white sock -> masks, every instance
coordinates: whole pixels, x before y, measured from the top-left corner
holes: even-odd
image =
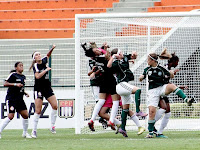
[[[136,125],[137,127],[141,127],[139,120],[139,119],[134,113],[131,117],[131,118]]]
[[[114,118],[114,124],[116,125],[120,125],[121,123],[118,119]]]
[[[22,118],[23,132],[24,136],[27,132],[28,128],[28,119],[26,119]]]
[[[52,128],[55,124],[57,116],[57,110],[52,109],[51,116],[51,126]]]
[[[114,121],[114,117],[115,118],[118,111],[119,104],[119,100],[115,101],[113,101],[113,103],[110,117],[109,122],[110,120],[113,124]]]
[[[104,104],[105,103],[105,99],[99,99],[99,100],[95,106],[92,114],[91,120],[94,121],[97,115]]]
[[[4,119],[3,120],[0,125],[0,134],[3,130],[8,124],[11,120],[7,117]]]
[[[167,113],[166,112],[163,118],[159,129],[158,134],[162,134],[164,129],[167,125],[169,121],[170,115],[171,117],[171,112]]]
[[[158,121],[162,116],[165,112],[166,110],[161,108],[157,110],[156,113],[155,117],[155,121]]]
[[[36,113],[34,114],[33,127],[33,131],[37,131],[37,127],[40,116],[41,115]]]

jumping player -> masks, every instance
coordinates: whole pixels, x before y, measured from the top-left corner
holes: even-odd
[[[51,87],[51,81],[50,83],[49,78],[48,71],[52,69],[51,68],[47,66],[47,63],[48,59],[51,55],[51,54],[55,47],[55,45],[53,45],[53,47],[51,49],[44,58],[41,58],[41,53],[36,51],[32,55],[33,62],[31,67],[30,68],[30,69],[33,68],[35,79],[34,90],[35,106],[35,110],[33,126],[32,134],[31,135],[33,138],[37,138],[37,126],[41,111],[43,102],[43,97],[45,97],[50,104],[52,108],[51,119],[51,124],[50,131],[54,134],[56,133],[55,126],[55,124],[57,116],[57,101],[53,91]]]
[[[111,57],[107,65],[107,67],[112,69],[113,73],[117,74],[116,75],[118,84],[117,83],[116,89],[117,93],[121,96],[122,100],[122,106],[123,108],[121,117],[122,119],[121,129],[120,127],[119,132],[120,133],[125,137],[129,137],[128,136],[125,129],[127,116],[129,113],[129,107],[132,100],[131,94],[135,94],[135,98],[137,102],[139,98],[140,100],[141,90],[141,89],[128,83],[130,81],[134,80],[134,76],[132,72],[129,68],[129,60],[138,58],[137,57],[137,53],[135,52],[134,52],[130,55],[124,55],[121,51],[120,49],[116,48],[111,51]],[[140,126],[138,133],[138,135],[143,133],[145,130],[145,128],[141,127]],[[137,116],[133,116],[135,117],[136,124],[139,123],[139,118],[138,120]]]
[[[85,51],[85,55],[88,57],[93,57],[97,63],[98,70],[100,70],[102,77],[101,83],[99,87],[100,87],[99,94],[99,100],[94,109],[91,120],[88,123],[90,129],[94,131],[94,123],[93,121],[99,112],[105,101],[107,94],[111,94],[112,95],[113,105],[112,107],[110,119],[108,123],[108,126],[112,126],[110,127],[114,128],[114,119],[118,110],[119,102],[119,95],[116,94],[116,90],[115,88],[116,82],[112,72],[111,73],[108,67],[107,69],[107,64],[109,57],[109,53],[106,51],[100,48],[94,47],[90,47],[88,50],[83,44],[82,46]]]
[[[22,74],[23,70],[23,63],[21,62],[16,62],[14,66],[16,70],[12,70],[10,74],[5,81],[4,86],[8,87],[6,98],[6,103],[8,114],[8,116],[1,122],[0,127],[0,139],[1,137],[1,133],[3,130],[9,123],[14,117],[15,113],[15,111],[19,113],[22,117],[23,132],[22,137],[27,138],[33,138],[28,134],[27,129],[28,131],[28,113],[26,105],[23,99],[23,97],[25,94],[27,98],[28,97],[30,96],[24,91],[25,81],[26,77]]]
[[[141,81],[147,77],[148,75],[149,89],[147,93],[147,99],[149,111],[149,113],[148,128],[149,132],[146,137],[147,138],[153,138],[153,133],[155,121],[156,108],[158,105],[160,98],[160,96],[165,96],[173,92],[181,98],[186,102],[191,102],[192,100],[193,99],[188,99],[187,97],[182,90],[175,85],[171,83],[169,83],[169,79],[173,77],[174,77],[174,73],[170,72],[163,67],[158,64],[158,56],[156,53],[152,53],[148,55],[148,59],[147,60],[149,66],[148,67],[144,69],[143,75],[140,76],[139,80]]]

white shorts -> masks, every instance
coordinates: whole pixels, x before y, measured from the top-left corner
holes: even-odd
[[[164,85],[153,89],[148,90],[147,95],[147,104],[148,108],[150,106],[158,107],[159,102],[160,98],[160,96],[165,96],[165,92],[167,84]]]
[[[98,101],[99,99],[99,88],[100,90],[99,86],[91,86],[93,97],[95,101]]]
[[[135,87],[135,86],[128,84],[130,83],[124,82],[120,82],[122,83],[117,84],[116,89],[117,95],[118,93],[121,97],[122,101],[122,105],[126,104],[130,104],[133,100],[131,95],[133,90]]]

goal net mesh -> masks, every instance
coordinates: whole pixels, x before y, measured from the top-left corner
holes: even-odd
[[[105,41],[110,46],[109,51],[115,48],[119,48],[125,53],[130,53],[137,50],[138,56],[134,64],[130,64],[130,67],[134,74],[135,80],[130,83],[142,89],[141,98],[141,108],[143,112],[147,112],[146,99],[146,93],[147,85],[145,81],[139,82],[138,78],[143,73],[143,69],[147,67],[147,54],[153,52],[160,54],[163,48],[167,48],[168,52],[172,53],[174,52],[179,58],[179,65],[176,67],[181,70],[176,74],[175,78],[170,80],[173,84],[187,86],[187,89],[184,90],[188,97],[194,96],[197,103],[193,103],[190,107],[174,94],[169,95],[171,110],[171,117],[166,130],[196,130],[200,128],[200,106],[199,102],[200,94],[200,48],[200,16],[184,17],[158,17],[138,18],[133,16],[128,18],[124,17],[114,18],[110,17],[108,18],[104,17],[80,19],[80,34],[78,35],[80,39],[78,44],[83,43],[96,42],[97,46],[100,48]],[[92,133],[88,128],[87,124],[91,117],[96,102],[93,97],[88,76],[88,58],[84,55],[84,50],[80,48],[80,72],[80,89],[83,93],[82,99],[84,107],[83,108],[83,121],[81,124],[81,133]],[[104,129],[102,125],[98,120],[99,116],[97,116],[94,125],[96,132],[94,133],[107,132],[112,130],[108,128]],[[127,130],[133,131],[137,129],[133,121],[128,118],[127,123]],[[143,126],[147,126],[147,118],[140,121]],[[135,105],[133,101],[130,109],[135,112]],[[116,118],[120,119],[121,108],[120,107]],[[167,63],[165,60],[159,60],[159,63],[163,65]],[[157,121],[156,127],[160,126],[160,121]]]

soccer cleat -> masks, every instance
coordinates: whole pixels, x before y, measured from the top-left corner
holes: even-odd
[[[115,124],[110,121],[108,122],[108,126],[110,126],[112,130],[117,130],[115,128]]]
[[[91,119],[88,123],[88,125],[91,131],[95,131],[94,127],[94,123]]]
[[[138,127],[138,131],[137,135],[141,135],[145,130],[145,128],[143,127]]]
[[[168,138],[168,137],[162,134],[157,134],[156,137],[159,138]]]
[[[29,139],[33,137],[29,134],[27,132],[26,134],[22,134],[23,139],[24,138],[28,138]]]
[[[194,104],[195,100],[193,96],[192,98],[188,99],[187,104],[189,106],[191,106],[193,102]]]
[[[121,126],[121,124],[117,125],[116,124],[117,127],[117,129],[115,133],[116,134],[120,133],[119,132],[119,130]]]
[[[56,134],[55,126],[54,126],[50,128],[50,130],[52,134]]]
[[[154,132],[149,132],[146,136],[145,138],[154,138],[153,133]]]
[[[99,120],[99,124],[100,122],[105,130],[108,126],[107,123],[107,121],[102,118],[100,118]]]
[[[144,113],[141,111],[137,112],[136,111],[136,116],[146,117],[148,114],[146,113]]]
[[[125,130],[124,130],[120,128],[119,128],[118,132],[122,134],[124,137],[128,137],[128,136]]]
[[[37,131],[32,131],[31,135],[33,139],[34,138],[37,138]]]

